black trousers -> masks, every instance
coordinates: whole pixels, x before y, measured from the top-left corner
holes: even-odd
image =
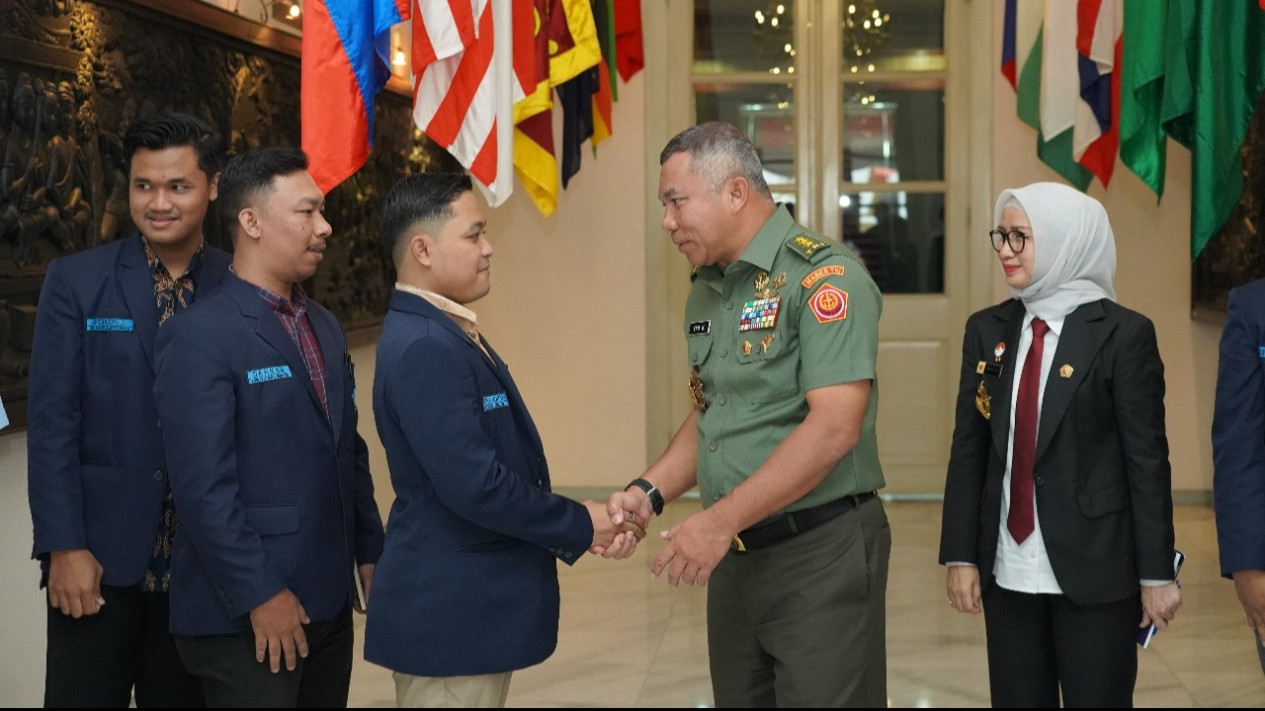
[[[1017,593],[992,583],[982,596],[986,626],[991,700],[994,708],[1037,707],[1059,707],[1060,693],[1065,707],[1131,707],[1137,673],[1137,635],[1141,614],[1140,593],[1126,600],[1098,605],[1079,605],[1060,595]]]
[[[308,657],[299,659],[293,671],[286,670],[284,663],[278,673],[272,674],[267,656],[263,663],[256,662],[254,632],[212,636],[192,636],[176,635],[175,642],[185,666],[201,680],[208,707],[255,708],[346,708],[348,698],[353,651],[353,629],[350,608],[332,619],[307,625],[304,629],[309,648]]]
[[[186,672],[179,659],[168,626],[169,609],[167,593],[142,591],[138,589],[102,586],[101,591],[106,603],[97,614],[75,619],[48,605],[46,671],[44,705],[48,707],[129,707],[135,690],[136,705],[140,708],[202,706],[202,694],[196,679]]]

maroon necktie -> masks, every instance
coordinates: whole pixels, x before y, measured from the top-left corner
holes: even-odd
[[[1042,319],[1034,318],[1031,323],[1032,331],[1032,342],[1026,356],[1021,374],[1016,404],[1010,487],[1010,507],[1006,526],[1016,542],[1022,543],[1034,530],[1034,511],[1033,474],[1038,418],[1038,403],[1042,382],[1042,363],[1045,333],[1050,329]]]

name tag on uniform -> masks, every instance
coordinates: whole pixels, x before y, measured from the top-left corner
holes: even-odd
[[[485,412],[510,406],[506,393],[502,392],[483,397],[483,408]]]
[[[691,322],[688,327],[688,335],[692,336],[699,335],[707,335],[710,331],[710,320],[702,321]]]
[[[1259,358],[1264,359],[1265,359],[1265,346],[1260,346],[1258,350]]]
[[[248,384],[253,385],[283,379],[287,379],[292,377],[292,371],[288,365],[276,366],[254,369],[247,372],[247,378]]]
[[[88,318],[86,321],[86,331],[93,332],[129,332],[134,331],[134,321],[131,319],[117,318]]]

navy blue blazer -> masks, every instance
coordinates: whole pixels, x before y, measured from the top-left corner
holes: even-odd
[[[1214,461],[1214,504],[1222,574],[1228,576],[1242,570],[1265,570],[1265,280],[1259,280],[1230,291],[1227,317],[1221,338],[1212,433]]]
[[[190,307],[179,320],[162,329],[157,344],[157,377],[155,387],[176,508],[181,521],[173,549],[170,592],[170,631],[187,635],[227,634],[251,629],[248,612],[288,587],[314,622],[327,621],[346,610],[354,595],[353,565],[375,562],[380,554],[383,534],[367,463],[367,449],[358,435],[352,371],[343,331],[335,316],[309,299],[307,313],[325,360],[329,418],[325,415],[300,352],[256,287],[229,273],[220,291]]]
[[[396,497],[391,509],[385,549],[375,573],[366,626],[365,659],[396,671],[422,676],[474,675],[509,671],[540,663],[556,648],[559,605],[556,559],[571,564],[592,544],[592,522],[583,505],[550,492],[549,474],[539,435],[504,362],[487,346],[491,361],[450,318],[420,297],[396,290],[378,343],[373,397],[376,425],[386,453]]]
[[[1147,317],[1105,299],[1081,305],[1066,317],[1044,386],[1033,471],[1039,524],[1055,577],[1066,598],[1080,605],[1102,604],[1137,596],[1142,579],[1168,580],[1173,578],[1174,534],[1172,519],[1171,474],[1165,430],[1163,369],[1153,324]],[[943,508],[940,561],[977,564],[984,589],[991,583],[998,542],[1014,379],[1020,366],[1015,360],[1026,310],[1020,301],[1012,299],[971,315],[966,324],[960,385]],[[976,406],[981,384],[991,403],[991,418],[985,419]],[[994,360],[999,344],[1005,345],[1000,362]]]
[[[139,234],[54,261],[48,267],[39,298],[29,378],[28,425],[28,492],[34,528],[33,556],[46,561],[50,551],[87,548],[103,566],[103,584],[128,587],[140,582],[150,561],[159,528],[167,474],[153,392],[155,339],[158,328],[153,282]],[[205,298],[220,286],[232,258],[209,245],[204,248],[200,273],[196,277],[195,301]]]

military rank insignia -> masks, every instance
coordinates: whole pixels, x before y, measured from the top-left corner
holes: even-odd
[[[809,300],[809,306],[815,316],[820,323],[839,321],[846,319],[848,298],[848,293],[828,283],[822,285]]]

